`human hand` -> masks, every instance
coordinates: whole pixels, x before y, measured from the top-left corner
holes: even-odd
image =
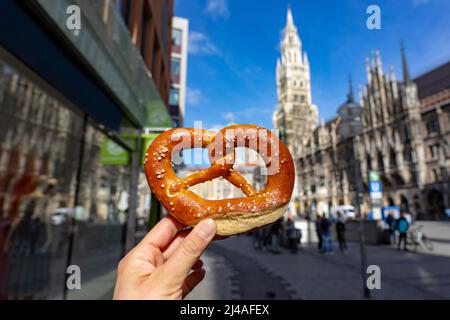
[[[149,300],[182,299],[205,277],[205,271],[202,267],[203,263],[199,258],[213,239],[216,233],[216,225],[214,220],[210,219],[203,220],[190,230],[181,230],[186,227],[169,215],[160,221],[145,237],[142,241],[121,260],[118,266],[116,284],[113,299],[122,300]]]

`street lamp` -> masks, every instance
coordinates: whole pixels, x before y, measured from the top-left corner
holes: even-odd
[[[362,189],[361,184],[360,166],[356,141],[356,136],[362,135],[363,127],[361,119],[362,109],[360,105],[354,100],[351,78],[349,84],[349,94],[346,102],[339,107],[338,113],[341,118],[341,123],[339,124],[338,131],[339,135],[344,139],[352,139],[354,163],[355,189],[355,207],[360,216],[359,231],[360,252],[361,262],[361,270],[362,276],[364,297],[368,299],[370,298],[370,292],[366,284],[367,257],[365,245],[364,232],[363,216],[361,212],[360,195]]]

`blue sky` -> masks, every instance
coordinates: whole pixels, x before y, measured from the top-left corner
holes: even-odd
[[[394,65],[398,79],[401,79],[400,40],[404,42],[412,76],[415,77],[450,60],[450,0],[387,0],[383,1],[343,0],[175,0],[175,14],[190,19],[190,40],[188,69],[186,117],[185,126],[193,126],[194,121],[201,120],[206,128],[218,128],[230,122],[243,123],[252,123],[272,128],[271,115],[277,104],[275,73],[276,60],[279,55],[279,42],[286,18],[286,10],[290,3],[303,45],[303,49],[307,51],[311,66],[312,92],[313,103],[318,106],[320,117],[328,120],[335,116],[337,108],[346,98],[348,74],[352,75],[355,85],[366,83],[364,58],[373,50],[380,49],[385,71],[389,70],[390,65]],[[370,30],[366,28],[367,8],[371,3],[381,7],[381,30]]]

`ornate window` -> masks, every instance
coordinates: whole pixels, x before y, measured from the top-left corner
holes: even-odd
[[[370,154],[367,154],[366,157],[367,169],[370,170],[372,169],[371,157]]]
[[[394,148],[391,147],[390,150],[390,163],[391,167],[396,167],[397,165],[396,154]]]
[[[426,122],[427,134],[430,135],[435,133],[439,133],[440,131],[439,123],[438,118],[434,118]]]
[[[380,170],[384,170],[384,162],[383,155],[381,151],[378,151],[378,167]]]

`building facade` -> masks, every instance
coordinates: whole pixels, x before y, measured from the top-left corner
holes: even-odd
[[[186,19],[178,17],[173,17],[172,38],[171,69],[171,82],[169,103],[171,116],[175,127],[183,127],[183,122],[185,117],[186,85],[187,72],[188,52],[189,21]]]
[[[43,0],[23,2],[7,0],[0,2],[1,19],[0,28],[0,299],[99,299],[114,287],[114,279],[100,285],[98,278],[114,270],[126,250],[135,240],[135,217],[145,213],[138,213],[137,179],[139,173],[140,147],[135,143],[144,127],[167,127],[171,125],[168,104],[170,45],[171,1],[145,1],[146,5],[154,9],[150,12],[134,8],[143,1],[53,1]],[[66,268],[73,264],[78,265],[86,276],[81,279],[82,290],[68,291],[66,284]],[[82,29],[70,30],[66,24],[68,7],[75,3],[80,9]],[[139,27],[139,16],[151,14],[153,26],[148,28]],[[127,3],[133,6],[128,12],[122,8]],[[144,37],[143,30],[154,30]],[[150,41],[146,36],[158,38]]]
[[[411,79],[404,50],[402,49],[402,58],[403,80],[398,82],[393,66],[388,74],[384,72],[379,51],[366,61],[367,85],[359,87],[359,99],[362,110],[363,133],[354,140],[341,138],[338,133],[339,117],[321,125],[315,130],[302,155],[298,157],[299,167],[297,174],[299,178],[299,211],[304,214],[317,213],[328,213],[332,206],[355,204],[355,174],[354,166],[359,163],[363,182],[362,213],[368,213],[371,209],[369,194],[369,171],[379,171],[383,192],[383,206],[399,206],[403,209],[416,214],[420,218],[441,217],[444,213],[444,208],[450,206],[448,198],[449,172],[449,103],[448,90],[450,86],[448,78],[450,73],[447,65],[432,71],[416,79]],[[353,158],[353,143],[356,143],[358,160]],[[353,95],[351,86],[349,95]]]
[[[302,150],[314,131],[317,127],[318,111],[317,107],[312,103],[311,90],[310,68],[307,53],[302,50],[302,43],[295,25],[291,9],[289,8],[287,12],[287,20],[280,45],[281,49],[281,58],[277,60],[276,72],[278,103],[278,107],[273,116],[273,126],[279,130],[282,139],[288,147],[293,157],[297,158],[302,154]],[[296,198],[298,188],[297,186],[293,194]]]
[[[450,62],[449,62],[419,77],[414,80],[418,87],[418,92],[421,103],[422,131],[423,130],[426,165],[426,173],[425,182],[423,188],[423,206],[432,217],[439,218],[442,214],[442,208],[450,208]]]
[[[142,58],[149,71],[151,72],[153,80],[166,106],[168,106],[171,78],[171,58],[172,37],[171,35],[173,11],[173,0],[107,0],[106,2],[112,1],[115,7],[121,12],[123,19],[129,30],[132,41],[139,50]]]

